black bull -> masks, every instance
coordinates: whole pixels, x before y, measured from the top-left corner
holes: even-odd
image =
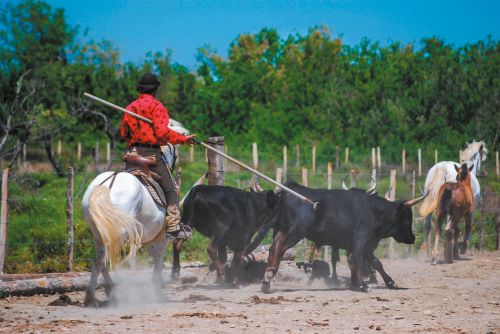
[[[195,229],[203,235],[210,238],[207,250],[209,256],[217,271],[218,280],[225,274],[223,266],[227,259],[226,252],[226,246],[234,252],[231,267],[231,272],[235,273],[234,277],[238,278],[238,270],[245,254],[245,249],[258,229],[262,227],[265,222],[267,226],[275,204],[275,195],[273,191],[249,192],[226,186],[209,186],[201,185],[193,188],[186,199],[181,219],[182,223]],[[174,255],[172,275],[174,278],[179,275],[180,268],[179,257],[183,241],[177,241],[174,245]]]
[[[424,198],[403,202],[392,202],[380,197],[368,194],[360,190],[326,190],[312,189],[299,185],[294,182],[287,182],[287,186],[314,201],[319,203],[315,211],[312,206],[286,193],[281,194],[275,209],[278,215],[277,220],[274,224],[274,238],[269,253],[268,262],[262,285],[262,292],[269,292],[271,279],[277,272],[284,253],[304,237],[316,243],[318,247],[324,245],[345,249],[352,254],[351,277],[351,288],[355,290],[367,291],[367,287],[363,282],[361,272],[362,265],[365,260],[380,273],[389,288],[395,287],[395,283],[389,275],[385,272],[381,263],[373,254],[381,239],[389,237],[393,237],[399,242],[410,244],[414,242],[415,238],[412,231],[412,206]]]

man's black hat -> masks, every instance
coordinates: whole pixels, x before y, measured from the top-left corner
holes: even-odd
[[[150,92],[156,89],[160,84],[160,83],[156,75],[152,73],[145,73],[137,83],[137,91],[140,93],[145,93]]]

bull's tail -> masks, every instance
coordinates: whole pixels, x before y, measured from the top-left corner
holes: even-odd
[[[439,168],[434,172],[429,183],[429,188],[424,190],[429,192],[428,196],[424,200],[420,208],[419,213],[421,217],[425,217],[430,214],[434,212],[437,206],[439,191],[440,187],[444,182],[445,173],[443,169]]]
[[[452,190],[448,188],[446,188],[440,196],[439,199],[439,214],[448,214],[448,210],[450,201],[452,197]]]
[[[122,251],[128,247],[128,254],[124,257],[128,259],[134,255],[140,247],[141,243],[143,228],[142,224],[134,218],[127,215],[113,205],[110,199],[110,189],[103,185],[95,187],[90,193],[88,201],[88,212],[91,219],[87,219],[87,223],[93,233],[96,240],[102,243],[105,249],[105,261],[113,266],[119,262],[122,256]]]

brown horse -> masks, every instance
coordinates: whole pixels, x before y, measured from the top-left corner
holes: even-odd
[[[457,172],[456,183],[446,182],[440,187],[438,195],[438,203],[437,212],[438,214],[434,247],[432,254],[432,264],[437,264],[436,258],[437,256],[443,220],[449,215],[450,219],[446,225],[445,229],[446,235],[445,244],[444,259],[445,263],[453,263],[453,259],[459,259],[459,246],[458,242],[459,232],[458,226],[460,218],[464,217],[465,225],[464,242],[460,246],[460,253],[464,254],[467,248],[468,238],[471,231],[472,219],[472,215],[474,207],[474,197],[471,185],[471,172],[473,165],[469,169],[465,163],[459,168],[456,164],[454,167]]]

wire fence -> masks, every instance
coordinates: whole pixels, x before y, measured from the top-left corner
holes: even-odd
[[[300,164],[301,160],[290,161],[282,180],[294,180],[313,188],[327,188],[330,183],[333,189],[343,188],[343,181],[349,187],[353,186],[364,189],[369,188],[375,175],[379,195],[383,196],[389,189],[394,193],[396,200],[405,200],[418,196],[425,180],[426,170],[419,177],[415,170],[416,164],[406,164],[404,174],[400,164],[385,163],[377,167],[374,175],[372,166],[356,165],[343,161],[332,173],[328,172],[327,163],[319,160],[315,163]],[[46,264],[32,267],[33,272],[47,268],[64,268],[61,264],[51,266],[50,263],[58,261],[64,263],[67,249],[67,239],[62,237],[58,239],[31,239],[25,243],[6,240],[5,244],[8,250],[7,267],[18,268],[10,263],[24,257],[8,257],[14,253],[23,254],[27,262],[33,259]],[[494,249],[498,243],[498,206],[484,209],[480,204],[474,215],[474,222],[470,243],[473,248]],[[105,154],[109,156],[103,161],[95,156],[99,149],[79,151],[92,155],[80,170],[81,180],[76,184],[74,197],[76,201],[81,199],[83,192],[97,170],[101,170],[107,166],[117,169],[121,168],[121,162],[116,155]],[[82,232],[74,242],[75,262],[80,263],[76,268],[88,268],[92,258],[93,241],[88,230],[86,234]],[[230,163],[226,163],[225,178],[225,185],[247,190],[251,185],[252,175],[236,167]],[[198,235],[195,247],[190,247],[188,242],[181,256],[181,260],[196,260],[207,262],[206,245],[208,240]],[[23,178],[23,172],[35,171],[38,158],[43,159],[39,153],[28,152],[27,157],[39,157],[32,161],[22,158],[14,182],[30,182],[29,177]],[[206,163],[204,152],[197,151],[192,157],[190,151],[184,149],[179,156],[178,166],[182,167],[184,176],[190,167],[191,160],[198,161],[198,167]],[[415,214],[413,228],[417,239],[412,251],[417,250],[423,243],[423,220]],[[274,178],[278,167],[282,167],[281,162],[272,161],[260,164],[259,171]],[[309,250],[308,245],[300,243],[295,247],[297,259],[302,259]],[[193,178],[182,180],[181,196],[187,192],[193,182]],[[391,189],[390,178],[392,169],[397,169],[395,187]],[[401,254],[409,253],[407,246],[398,245],[396,251]],[[385,253],[388,243],[384,240],[379,248],[381,253]],[[261,186],[266,189],[274,189],[274,185],[262,181]],[[488,189],[486,196],[499,197],[497,192]],[[147,258],[147,250],[142,250],[138,255],[143,258]],[[61,150],[60,156],[73,154]],[[309,166],[304,180],[304,165]],[[167,251],[167,261],[171,260],[171,252]],[[270,234],[265,240],[268,245],[271,241]],[[108,164],[107,158],[112,159],[111,164]],[[20,204],[12,201],[13,206]],[[302,249],[303,245],[307,246],[307,250]],[[463,231],[463,222],[459,228]],[[24,170],[28,166],[33,169]],[[249,164],[255,163],[250,159]]]

